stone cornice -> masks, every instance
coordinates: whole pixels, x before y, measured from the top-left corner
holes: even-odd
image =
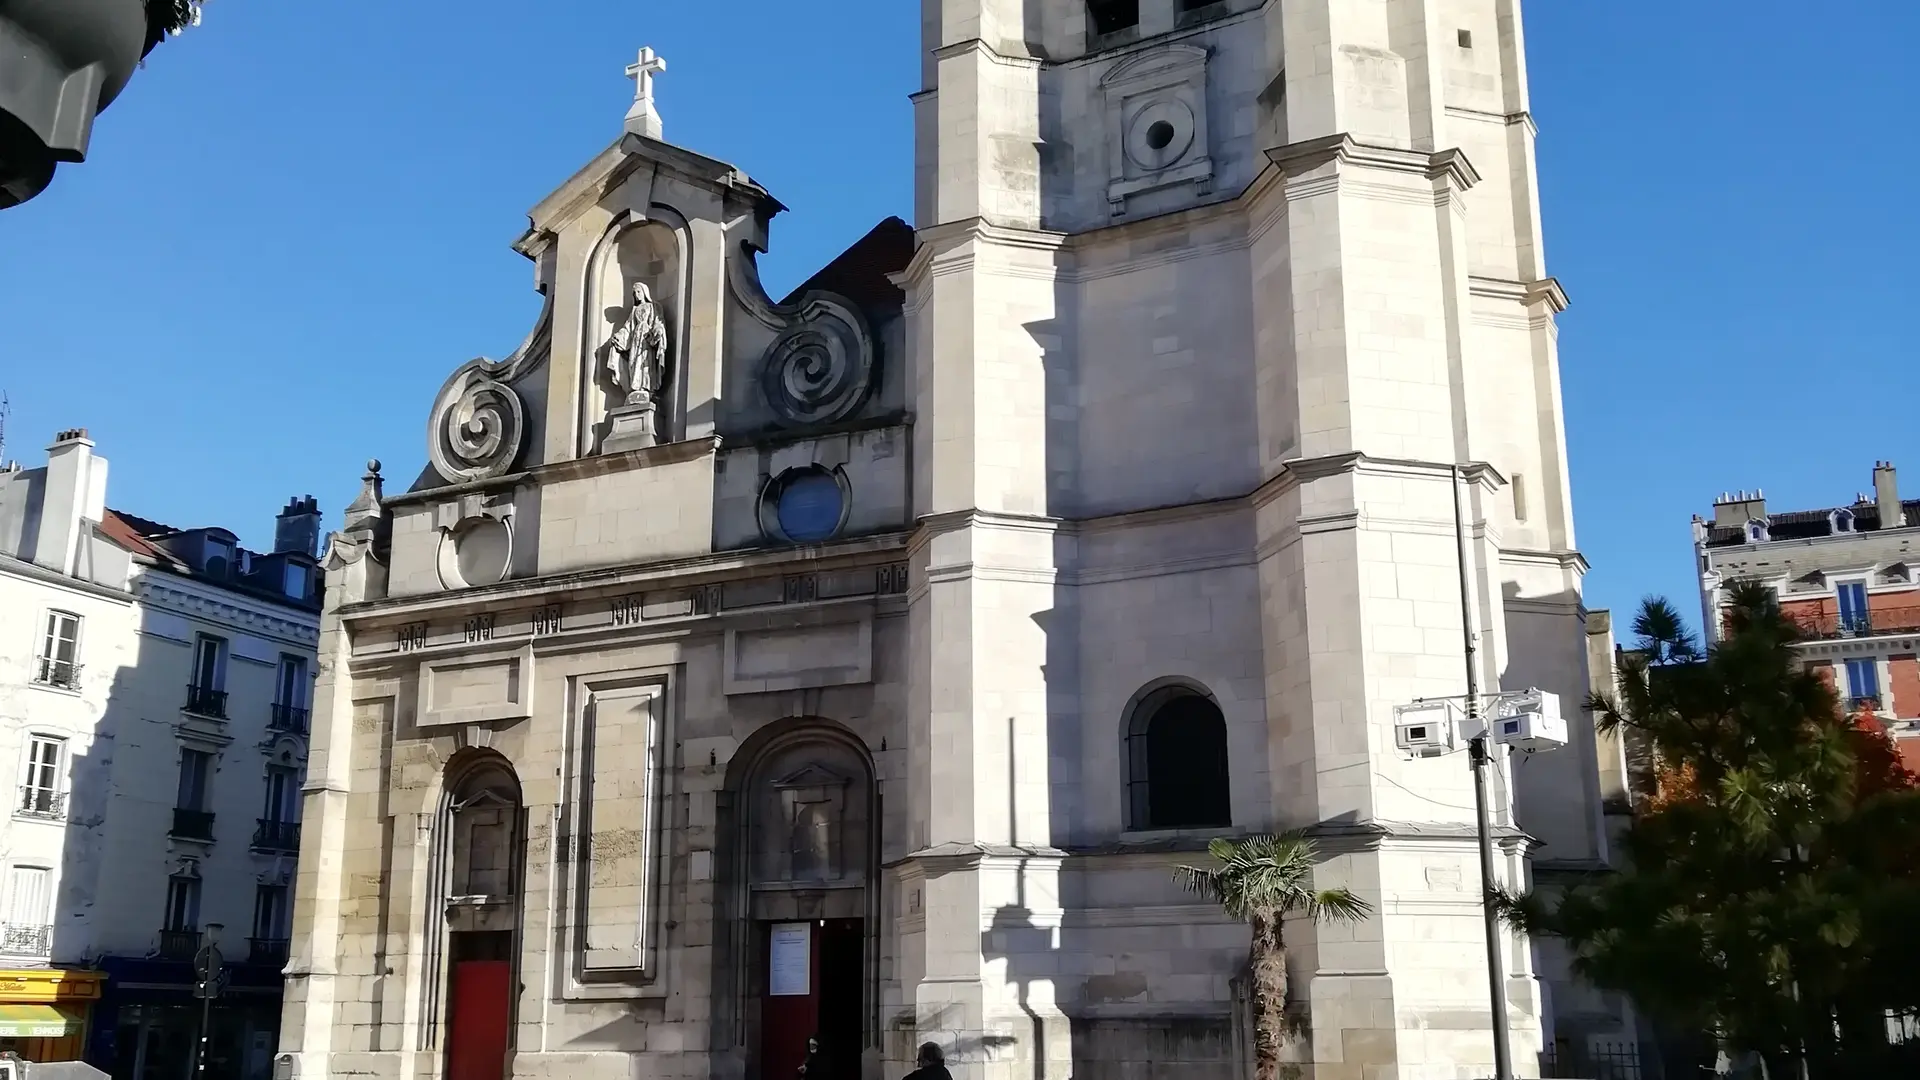
[[[1278,474],[1244,495],[1074,517],[1010,513],[969,508],[924,515],[908,529],[793,549],[749,549],[685,557],[639,566],[599,568],[513,581],[485,587],[341,605],[339,616],[354,621],[456,616],[471,612],[550,603],[576,596],[709,587],[777,575],[803,574],[919,556],[939,536],[975,528],[1072,542],[1083,536],[1254,511],[1305,482],[1348,473],[1432,480],[1445,479],[1449,464],[1348,453],[1286,461]],[[1124,567],[1079,568],[1070,549],[1057,550],[1046,566],[985,566],[964,558],[927,570],[943,580],[968,575],[1070,585],[1246,565],[1258,554],[1252,547],[1211,552],[1166,563]],[[1486,462],[1462,465],[1462,479],[1486,492],[1496,492],[1507,480]],[[473,489],[510,485],[516,478],[506,477],[484,483],[410,494],[404,499],[415,502],[454,497]],[[1351,527],[1359,512],[1350,510],[1299,521],[1302,529]],[[1540,557],[1585,571],[1579,553],[1514,553],[1517,558]],[[561,464],[584,469],[608,468],[599,457]],[[688,444],[672,444],[633,453],[646,454]],[[1401,522],[1408,529],[1430,523]]]
[[[382,505],[387,508],[439,502],[467,495],[505,492],[526,483],[544,484],[622,473],[649,466],[687,461],[717,452],[723,443],[719,435],[700,437],[619,453],[597,454],[564,460],[492,478],[412,491],[382,499]]]
[[[1524,110],[1504,113],[1473,109],[1456,105],[1447,105],[1446,116],[1506,126],[1523,126],[1527,128],[1529,135],[1537,137],[1538,129],[1530,111]]]
[[[1551,276],[1530,281],[1473,275],[1468,278],[1470,295],[1513,302],[1528,307],[1545,304],[1554,315],[1563,312],[1569,305],[1568,297],[1558,280]]]
[[[881,864],[883,869],[900,868],[914,862],[927,869],[942,872],[975,869],[989,862],[1011,860],[1026,862],[1064,860],[1070,853],[1062,849],[1041,845],[1032,846],[990,842],[948,842],[915,850]]]
[[[1371,456],[1358,452],[1290,459],[1282,463],[1279,471],[1247,496],[1257,509],[1304,483],[1346,473],[1423,478],[1434,478],[1449,471],[1453,467],[1448,463]],[[1492,465],[1482,462],[1470,462],[1459,465],[1463,481],[1494,493],[1508,482]]]
[[[131,604],[135,596],[129,591],[116,589],[49,570],[36,564],[0,553],[0,574],[9,574],[121,604]]]
[[[1568,549],[1538,550],[1502,547],[1499,552],[1502,562],[1526,565],[1546,566],[1575,572],[1583,575],[1590,570],[1590,565],[1580,551]]]
[[[1029,54],[1024,55],[1005,51],[979,38],[971,38],[938,47],[931,52],[936,62],[974,53],[984,54],[990,61],[1004,66],[1038,70],[1044,62],[1042,58]]]
[[[1551,309],[1552,313],[1557,314],[1566,310],[1570,302],[1566,292],[1555,277],[1548,276],[1529,283],[1526,301],[1529,306],[1543,303]]]
[[[1431,152],[1381,146],[1360,142],[1347,133],[1338,133],[1269,149],[1266,156],[1289,180],[1329,163],[1423,176],[1437,181],[1444,180],[1456,190],[1465,191],[1482,179],[1462,150],[1454,148]]]
[[[752,549],[685,557],[645,565],[589,569],[448,592],[358,602],[340,607],[336,614],[345,619],[360,621],[375,618],[399,619],[426,615],[453,616],[479,609],[541,603],[582,591],[632,592],[665,585],[679,587],[740,578],[771,576],[786,572],[814,571],[830,561],[854,564],[886,560],[882,556],[896,557],[907,547],[908,533],[898,532],[788,549]]]
[[[309,649],[317,647],[320,616],[317,611],[308,618],[291,617],[287,610],[189,578],[150,568],[136,577],[135,585],[141,604],[189,617],[218,623],[243,631],[297,643]]]
[[[917,247],[906,268],[887,276],[898,287],[908,291],[911,284],[939,271],[937,264],[944,260],[951,262],[957,259],[963,264],[977,260],[977,255],[952,257],[953,249],[970,242],[983,241],[994,245],[1050,252],[1056,251],[1067,243],[1070,235],[1057,231],[1011,227],[997,224],[983,217],[971,217],[917,229]]]
[[[901,868],[913,863],[942,872],[977,868],[998,861],[1037,861],[1058,863],[1070,871],[1076,862],[1125,860],[1157,865],[1205,853],[1214,834],[1203,836],[1166,837],[1144,842],[1122,839],[1090,844],[1072,844],[1060,847],[989,842],[950,842],[915,850],[882,863],[882,868]],[[1316,841],[1325,856],[1345,854],[1404,843],[1467,846],[1477,844],[1477,828],[1469,823],[1441,822],[1411,822],[1376,819],[1360,822],[1323,821],[1305,829],[1305,834]],[[1539,839],[1512,825],[1494,825],[1489,833],[1501,848],[1531,850],[1541,845]],[[1251,830],[1230,830],[1217,835],[1233,841],[1255,834]]]
[[[1362,822],[1322,822],[1306,829],[1306,834],[1317,842],[1323,852],[1334,854],[1377,850],[1382,847],[1406,844],[1471,845],[1477,842],[1477,828],[1472,824],[1461,822],[1411,822],[1376,819]],[[1488,830],[1494,843],[1507,850],[1519,848],[1525,853],[1540,845],[1539,840],[1515,826],[1495,824]]]

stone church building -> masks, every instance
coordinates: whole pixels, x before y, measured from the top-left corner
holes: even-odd
[[[1350,886],[1373,905],[1360,924],[1287,927],[1303,1037],[1286,1051],[1315,1080],[1485,1076],[1493,1058],[1471,774],[1462,754],[1412,761],[1394,749],[1394,706],[1464,691],[1463,618],[1476,629],[1481,686],[1558,692],[1575,733],[1565,750],[1503,760],[1494,788],[1503,880],[1604,860],[1595,738],[1576,708],[1589,679],[1554,333],[1564,293],[1545,272],[1519,0],[924,0],[917,120],[915,223],[886,220],[783,300],[767,296],[756,273],[782,205],[740,168],[667,141],[656,99],[670,81],[650,50],[630,70],[639,88],[620,137],[538,204],[519,240],[545,308],[515,353],[458,367],[431,406],[425,470],[409,485],[372,468],[332,544],[280,1066],[282,1077],[790,1080],[818,1039],[808,1079],[898,1078],[930,1040],[962,1080],[1247,1076],[1246,931],[1171,881],[1216,836],[1311,827],[1322,849],[1319,886]],[[1499,941],[1520,1075],[1547,1038],[1579,1028],[1535,942]]]

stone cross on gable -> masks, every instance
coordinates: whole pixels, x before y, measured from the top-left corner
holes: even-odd
[[[642,47],[638,52],[637,61],[626,68],[625,74],[636,81],[635,98],[625,118],[625,129],[630,132],[656,139],[662,138],[663,123],[653,101],[653,76],[667,71],[667,63],[650,47]]]

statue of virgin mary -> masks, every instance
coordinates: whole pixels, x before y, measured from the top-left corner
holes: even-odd
[[[670,376],[669,339],[666,324],[651,296],[647,284],[636,282],[632,289],[632,305],[626,317],[609,338],[605,362],[612,383],[624,396],[624,403],[628,405],[650,404],[658,393],[665,387]]]

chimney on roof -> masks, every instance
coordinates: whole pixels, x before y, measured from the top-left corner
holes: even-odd
[[[86,537],[84,522],[97,522],[103,518],[108,462],[92,454],[93,444],[83,427],[59,431],[48,451],[32,563],[63,574],[73,573],[78,553]]]
[[[1873,480],[1875,499],[1879,514],[1879,528],[1884,529],[1898,528],[1907,525],[1898,493],[1895,468],[1890,461],[1878,461],[1873,472]]]
[[[300,553],[310,557],[317,557],[322,516],[314,496],[293,497],[276,518],[274,553]]]
[[[1744,490],[1733,494],[1724,493],[1715,501],[1713,523],[1716,528],[1744,528],[1749,521],[1766,519],[1765,498],[1759,490],[1748,492]]]

